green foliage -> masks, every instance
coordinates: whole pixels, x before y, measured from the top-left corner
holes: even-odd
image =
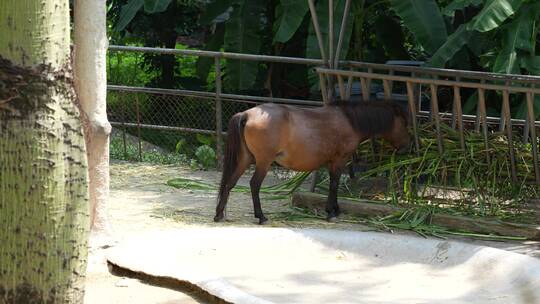
[[[206,25],[215,23],[215,28],[212,34],[205,44],[204,50],[217,51],[223,49],[228,52],[254,54],[259,54],[261,50],[263,37],[262,32],[264,24],[263,20],[267,9],[265,1],[233,0],[211,0],[206,6],[203,13],[200,18],[201,24]],[[238,91],[251,89],[256,82],[259,71],[259,63],[254,61],[227,60],[227,65],[223,67],[224,73],[224,88],[234,91]],[[197,65],[197,74],[201,80],[206,80],[211,67],[213,63],[213,58],[199,58]]]
[[[536,75],[540,75],[540,56],[524,56],[522,59],[521,63],[521,67],[532,73],[530,74]]]
[[[171,0],[129,0],[127,4],[123,5],[121,10],[119,20],[116,26],[116,30],[120,31],[124,30],[129,23],[132,22],[137,13],[144,7],[144,12],[148,14],[152,14],[164,12],[167,9],[171,2]]]
[[[126,4],[122,6],[120,13],[119,18],[115,27],[116,30],[119,31],[123,30],[133,19],[139,10],[143,7],[144,3],[144,0],[129,0]]]
[[[233,9],[231,16],[225,26],[224,46],[225,51],[232,52],[254,54],[259,53],[261,45],[261,32],[260,20],[265,8],[263,1],[237,0],[231,0]],[[228,63],[225,75],[225,86],[232,89],[241,90],[250,89],[255,82],[258,70],[258,62],[231,60]]]
[[[444,66],[446,62],[453,58],[455,54],[461,50],[468,42],[472,36],[471,32],[467,30],[465,25],[461,25],[455,32],[450,35],[444,43],[437,50],[431,57],[429,60],[429,64],[434,67],[440,67]]]
[[[231,9],[232,4],[231,4],[230,0],[224,0],[222,1],[214,0],[208,2],[208,4],[204,7],[204,11],[200,18],[199,22],[204,25],[209,25],[215,22],[217,17],[221,15],[226,14],[229,9]]]
[[[393,193],[401,193],[400,200],[415,204],[436,204],[445,200],[447,205],[461,206],[455,209],[465,213],[483,216],[492,216],[505,217],[513,214],[516,207],[523,203],[526,199],[537,195],[539,188],[535,186],[527,186],[528,182],[534,181],[534,168],[530,165],[533,158],[530,146],[515,142],[517,177],[517,184],[512,181],[508,147],[508,143],[503,135],[495,133],[490,135],[487,151],[481,134],[470,132],[465,132],[466,144],[465,150],[461,149],[458,132],[445,124],[441,125],[443,136],[444,152],[439,154],[433,124],[426,124],[420,130],[421,148],[417,153],[406,155],[395,155],[386,150],[375,156],[375,161],[370,161],[372,168],[362,174],[361,179],[381,174],[389,176],[392,186],[397,186]],[[454,199],[446,198],[442,199],[429,191],[442,188],[451,189],[459,193],[452,195]],[[369,144],[361,145],[361,155],[369,155]],[[489,162],[485,161],[488,156]]]
[[[374,24],[375,32],[376,36],[375,39],[380,42],[382,47],[389,58],[396,59],[409,59],[409,55],[405,47],[406,43],[406,38],[403,33],[401,26],[398,19],[393,16],[387,15],[379,15]]]
[[[476,15],[468,26],[468,30],[475,30],[481,32],[486,32],[495,29],[501,25],[506,19],[514,14],[524,1],[522,0],[486,0],[483,9]]]
[[[182,155],[186,148],[186,140],[184,139],[182,139],[178,141],[175,148],[175,152]]]
[[[214,34],[210,36],[209,40],[205,43],[205,50],[212,51],[219,51],[224,42],[225,27],[222,25],[217,25]],[[197,76],[202,80],[207,80],[210,70],[214,63],[215,58],[209,57],[204,57],[200,56],[197,61]],[[222,68],[224,65],[224,59],[222,64],[221,62]],[[211,83],[210,81],[206,83]]]
[[[139,154],[138,145],[130,141],[126,141],[126,146],[124,151],[124,144],[120,134],[113,134],[110,138],[109,154],[111,160],[137,161],[141,160],[144,162],[167,165],[168,164],[187,164],[188,162],[186,156],[178,153],[169,153],[161,151],[151,150],[143,150],[141,154],[142,159],[139,158]]]
[[[328,8],[329,10],[328,0],[322,0],[317,2],[316,7],[321,34],[327,56],[329,55],[328,49],[329,37],[329,19]],[[321,58],[321,55],[315,31],[312,23],[310,23],[306,48],[306,57],[311,58]],[[334,50],[336,47],[337,41],[343,17],[343,13],[346,0],[337,0],[333,2],[334,6],[334,22],[333,26],[334,30]],[[348,22],[346,26],[343,43],[344,46],[348,46],[351,37],[353,18],[347,18]],[[344,51],[341,54],[341,59],[345,58],[348,52]]]
[[[198,163],[200,163],[204,169],[215,167],[216,159],[216,154],[214,150],[210,146],[206,145],[201,145],[203,146],[198,147],[195,153]]]
[[[214,145],[215,141],[213,137],[212,136],[200,134],[198,134],[200,133],[196,134],[196,138],[198,142],[204,145],[210,146]]]
[[[279,11],[278,16],[276,23],[277,30],[275,31],[274,38],[274,42],[284,43],[290,40],[299,28],[303,21],[309,9],[308,1],[302,0],[281,0],[279,5],[275,9]]]
[[[310,174],[310,172],[299,172],[293,177],[277,184],[269,186],[261,186],[260,192],[264,194],[283,194],[290,195],[300,187]],[[199,190],[208,191],[218,191],[218,185],[206,183],[199,180],[179,177],[170,180],[166,182],[170,186],[181,189]],[[250,188],[242,185],[237,185],[230,191],[236,192],[247,193],[251,192]]]
[[[317,2],[316,7],[319,23],[322,38],[327,58],[329,55],[329,18],[328,11],[329,7],[328,0],[322,0]],[[322,58],[315,30],[312,23],[310,23],[306,43],[306,57],[311,58]],[[343,17],[343,13],[346,0],[337,0],[333,2],[334,6],[334,22],[333,26],[334,32],[334,50],[335,50]],[[348,18],[347,21],[343,42],[344,47],[349,45],[352,32],[352,23],[354,22],[353,18]],[[308,75],[310,84],[317,88],[318,88],[318,77],[314,72],[310,70]],[[340,59],[344,59],[347,54],[346,50],[340,53]]]
[[[483,2],[483,0],[455,0],[450,3],[442,10],[442,14],[449,17],[454,17],[456,12],[457,11],[461,11],[470,6],[476,6],[474,7],[480,6]]]
[[[430,53],[434,53],[446,41],[447,33],[444,21],[436,1],[432,0],[391,0],[392,7],[393,9],[413,34],[421,45]]]
[[[155,13],[159,13],[165,11],[169,5],[171,1],[172,0],[144,0],[144,8],[145,12],[151,14]]]
[[[441,20],[438,13],[437,1],[430,1],[426,0],[426,5],[419,6],[415,12],[415,5],[405,5],[406,1],[400,1],[394,0],[392,4],[393,8],[401,18],[404,25],[416,37],[416,41],[425,49],[428,65],[435,67],[468,68],[473,67],[480,68],[492,72],[512,74],[529,74],[540,75],[540,63],[537,59],[537,50],[540,32],[537,25],[540,20],[540,2],[536,1],[504,0],[466,0],[438,1],[447,4],[442,10],[449,36],[440,45],[432,37],[440,32],[445,36],[441,28]],[[523,118],[525,103],[524,98],[512,99],[513,116]],[[468,104],[467,109],[472,104],[472,100]],[[420,0],[413,3],[420,4]]]
[[[201,30],[197,21],[198,15],[204,2],[199,0],[107,0],[111,43],[118,44],[134,44],[143,46],[175,48],[178,36],[190,35]],[[173,55],[167,55],[145,54],[139,64],[153,76],[149,85],[164,88],[190,87],[195,88],[201,87],[200,82],[191,77],[185,77],[178,72],[178,62]]]
[[[519,13],[509,25],[504,34],[502,46],[502,50],[497,57],[493,69],[495,72],[506,73],[519,74],[520,66],[518,52],[520,50],[524,52],[534,52],[534,37],[533,33],[535,28],[535,20],[534,15],[537,13],[531,11],[527,7],[519,12]]]

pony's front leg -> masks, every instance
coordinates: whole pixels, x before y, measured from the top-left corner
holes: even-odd
[[[327,211],[327,221],[334,221],[336,217],[340,215],[340,210],[337,201],[337,195],[339,184],[340,179],[342,172],[341,168],[339,169],[334,168],[329,170],[330,179],[329,194],[327,200],[326,213]]]

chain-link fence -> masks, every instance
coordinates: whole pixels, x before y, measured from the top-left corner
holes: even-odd
[[[217,160],[221,159],[223,148],[222,136],[227,130],[227,123],[234,114],[250,108],[259,103],[270,102],[310,105],[321,105],[321,101],[315,101],[229,94],[222,92],[221,66],[220,61],[224,58],[239,60],[283,62],[308,65],[322,64],[319,60],[251,55],[231,54],[185,50],[175,50],[113,46],[109,49],[116,52],[110,54],[108,70],[109,76],[108,97],[108,117],[115,129],[114,136],[120,143],[120,154],[129,159],[142,160],[145,146],[151,146],[164,153],[170,152],[182,154],[188,157],[195,157],[196,149],[202,145],[211,146],[215,151]],[[145,54],[173,54],[179,57],[192,57],[180,62],[188,74],[194,74],[196,62],[193,57],[198,56],[214,57],[215,61],[212,73],[212,83],[208,83],[199,91],[191,90],[169,89],[143,87],[154,83],[148,77],[156,78],[155,71],[144,70]],[[135,155],[130,154],[130,144],[135,146]],[[130,56],[115,56],[120,52]]]

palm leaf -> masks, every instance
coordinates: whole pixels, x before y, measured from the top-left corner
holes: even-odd
[[[531,38],[533,34],[532,31],[535,22],[534,17],[535,12],[533,12],[526,7],[523,8],[512,22],[505,29],[503,41],[503,48],[497,57],[493,69],[495,72],[506,73],[519,73],[519,63],[520,59],[516,50],[521,49],[529,51],[533,50],[534,46]]]
[[[516,118],[521,119],[525,119],[527,116],[527,105],[526,100],[522,100],[518,107],[516,115]],[[533,101],[533,110],[535,118],[536,119],[540,118],[540,96],[535,96],[534,100]]]
[[[537,75],[540,76],[540,56],[527,56],[522,59],[521,63],[521,67],[525,69],[533,75]]]
[[[247,53],[255,54],[259,53],[261,45],[260,27],[261,25],[261,16],[264,11],[265,6],[263,1],[241,0],[233,0],[233,11],[229,20],[226,24],[224,40],[225,42],[225,50],[229,52]],[[231,60],[227,60],[227,68],[225,76],[225,86],[233,90],[243,90],[251,88],[255,82],[258,69],[258,62]]]
[[[284,43],[290,40],[300,26],[305,17],[308,10],[308,4],[306,0],[281,0],[280,3],[281,8],[280,13],[277,20],[277,29],[274,38],[274,42],[279,42]]]
[[[468,30],[475,30],[480,32],[484,32],[492,30],[500,26],[504,21],[515,13],[519,8],[523,2],[522,0],[488,0],[488,1],[480,12],[471,21],[468,26]]]
[[[454,0],[442,10],[442,14],[446,16],[453,17],[455,13],[455,11],[460,10],[462,10],[467,7],[472,6],[478,6],[482,4],[484,0]]]
[[[144,0],[144,8],[145,12],[150,14],[155,13],[159,13],[165,11],[169,5],[171,1],[172,0]]]
[[[435,53],[429,60],[428,65],[434,67],[444,67],[445,63],[451,59],[463,46],[467,44],[471,36],[471,32],[467,30],[465,25],[461,25],[454,33],[449,36],[447,40]]]
[[[218,51],[222,46],[224,42],[224,28],[223,24],[216,25],[216,30],[206,43],[204,49],[208,51]],[[210,69],[214,62],[214,58],[210,57],[206,57],[200,56],[197,61],[197,75],[199,79],[203,81],[207,80]]]
[[[445,42],[447,38],[447,32],[445,24],[437,3],[433,0],[390,0],[392,8],[402,20],[404,24],[414,35],[419,43],[423,46],[425,50],[431,54],[435,53]]]
[[[390,16],[382,15],[375,21],[375,26],[376,40],[380,41],[380,42],[384,48],[385,52],[390,58],[395,59],[408,59],[410,58],[405,47],[406,44],[404,34],[400,24],[399,19]]]
[[[120,12],[118,22],[116,26],[116,31],[120,31],[124,30],[127,25],[131,22],[137,13],[142,7],[144,3],[144,0],[130,0],[127,4],[123,5]]]
[[[227,12],[231,7],[231,0],[213,0],[205,6],[205,10],[198,21],[202,25],[207,25],[213,23],[217,17]]]

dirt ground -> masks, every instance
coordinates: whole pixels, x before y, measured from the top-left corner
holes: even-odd
[[[193,171],[188,168],[175,166],[153,165],[142,163],[114,162],[111,166],[111,195],[108,210],[112,228],[112,234],[107,236],[91,236],[90,244],[85,303],[131,303],[135,304],[150,303],[207,303],[205,299],[195,292],[180,288],[175,290],[144,283],[136,279],[124,277],[119,274],[111,274],[106,264],[105,255],[106,248],[125,239],[150,230],[166,230],[185,227],[218,226],[256,226],[256,220],[253,216],[251,197],[248,193],[231,193],[227,213],[228,221],[224,223],[213,223],[216,195],[215,191],[203,191],[172,188],[165,183],[172,178],[179,177],[198,179],[207,183],[218,184],[220,175],[214,171]],[[289,200],[274,200],[262,197],[262,209],[270,220],[267,226],[290,227],[311,227],[368,231],[374,228],[363,225],[346,222],[329,223],[318,219],[304,221],[287,221],[286,216],[290,213]],[[474,240],[463,238],[453,238],[482,245],[496,247],[540,258],[540,244],[536,242],[491,242]],[[265,179],[265,184],[273,184],[279,180],[273,172]],[[240,184],[249,185],[249,172],[240,180]],[[406,234],[412,232],[396,232]]]

